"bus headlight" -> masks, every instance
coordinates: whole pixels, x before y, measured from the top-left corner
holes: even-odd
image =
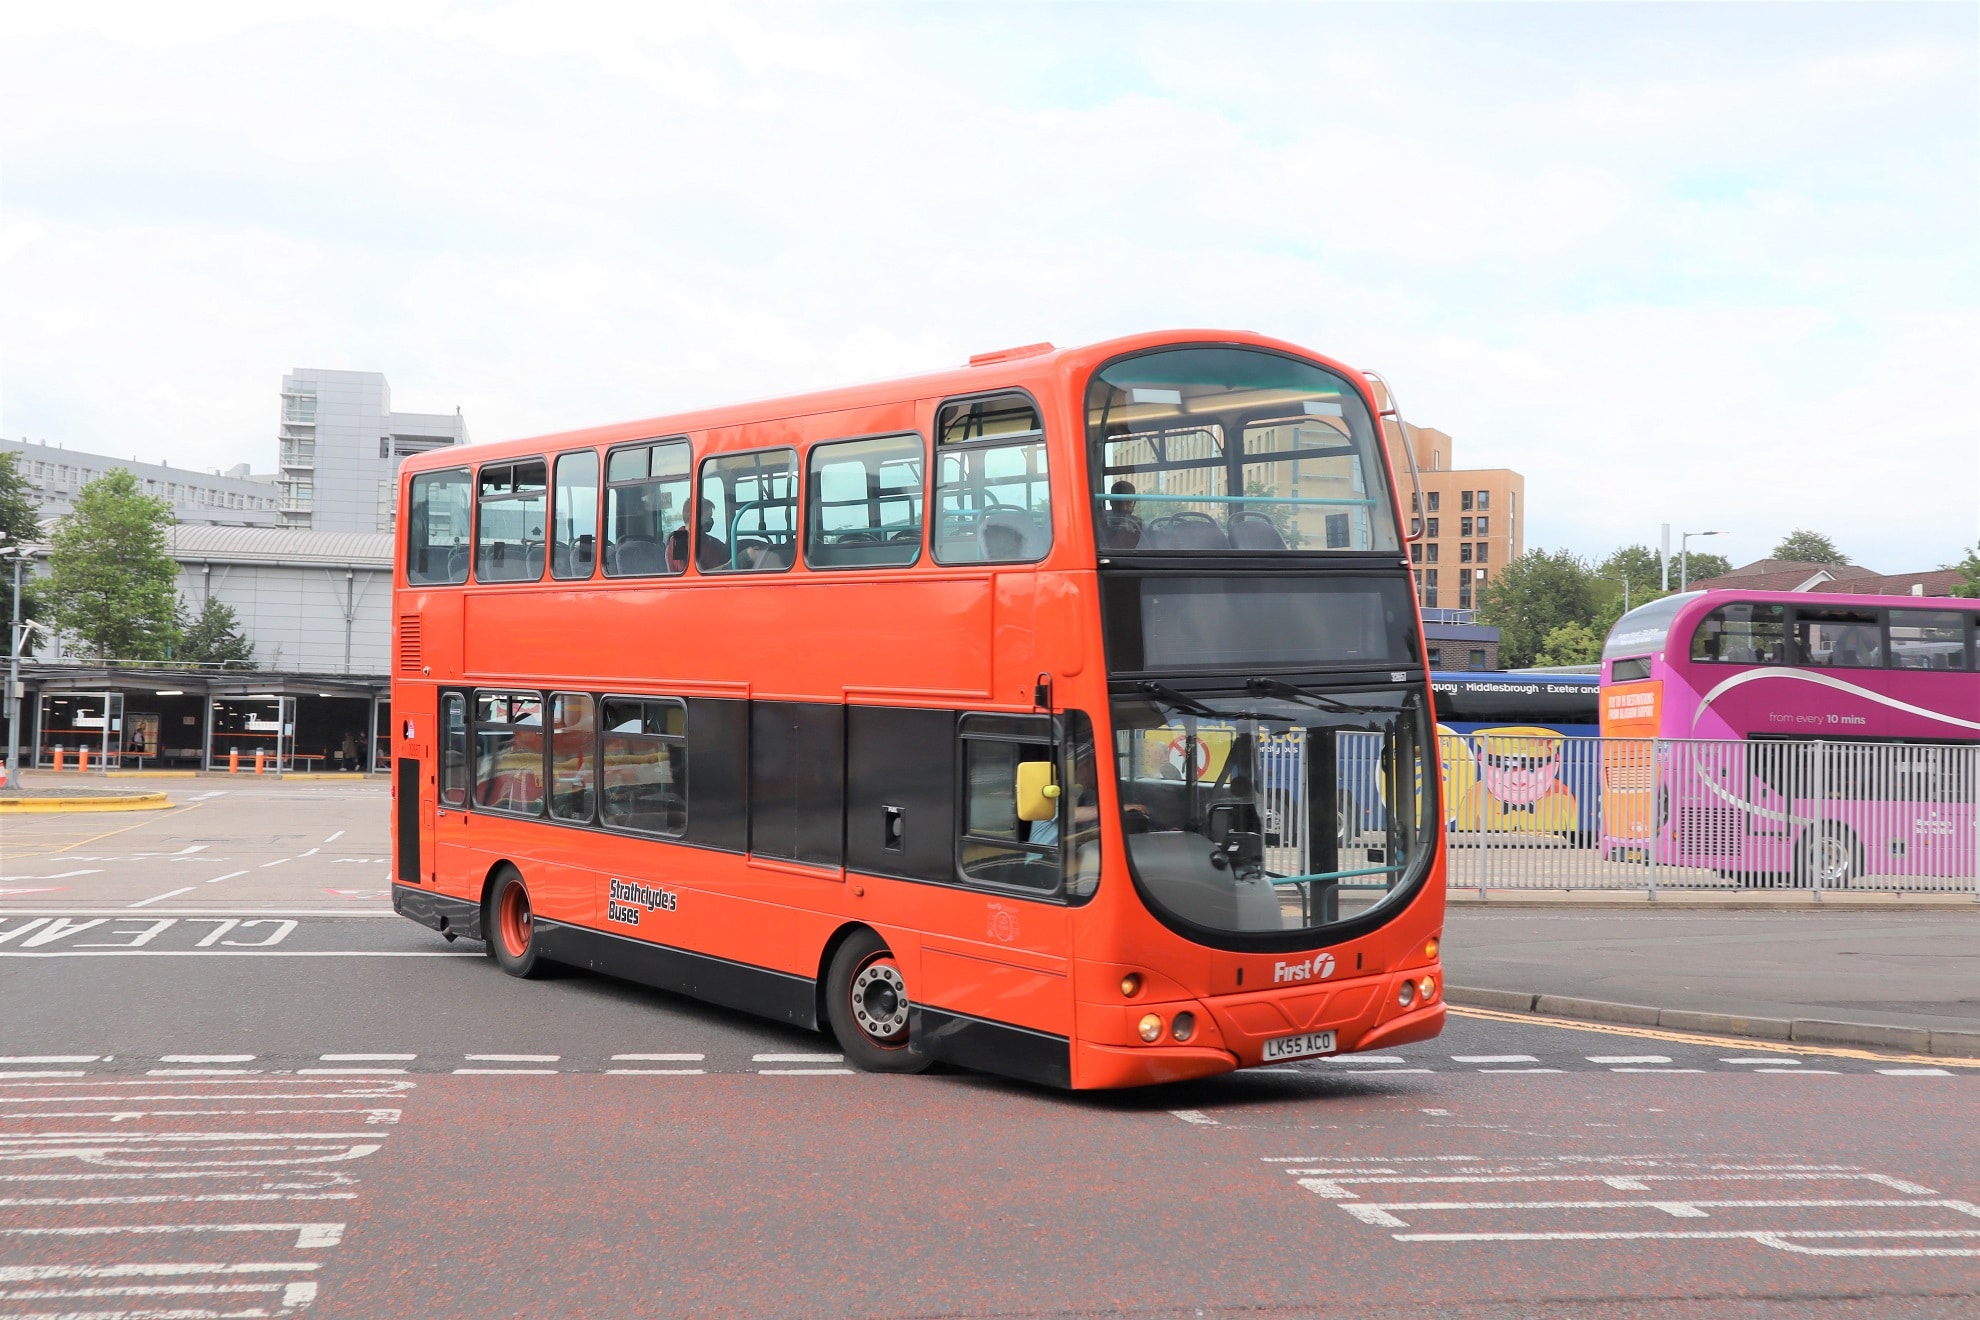
[[[1427,976],[1420,981],[1419,990],[1421,998],[1426,1004],[1435,997],[1437,987],[1435,977]]]
[[[1194,1017],[1192,1013],[1186,1011],[1176,1014],[1171,1027],[1171,1035],[1178,1042],[1186,1042],[1192,1037],[1194,1029]]]
[[[1398,994],[1398,1000],[1400,1005],[1406,1008],[1414,1001],[1416,990],[1415,982],[1405,979],[1400,986]]]
[[[1163,1020],[1159,1014],[1150,1013],[1143,1016],[1138,1023],[1138,1034],[1144,1042],[1152,1043],[1158,1040],[1162,1034],[1163,1028]]]

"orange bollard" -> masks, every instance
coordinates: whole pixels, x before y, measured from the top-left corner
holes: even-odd
[[[229,751],[228,766],[228,771],[231,775],[239,773],[239,750],[236,748]]]
[[[88,747],[86,745],[78,747],[78,760],[77,769],[79,773],[87,773],[88,768],[89,754]]]
[[[264,774],[265,753],[263,750],[257,749],[255,753],[255,763],[254,774],[259,775]]]
[[[53,751],[53,770],[60,773],[65,767],[65,748],[57,744]]]

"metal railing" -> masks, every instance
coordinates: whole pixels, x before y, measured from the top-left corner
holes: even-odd
[[[1485,733],[1441,738],[1449,887],[1467,889],[1684,889],[1924,892],[1980,894],[1980,746],[1845,741],[1616,739]]]

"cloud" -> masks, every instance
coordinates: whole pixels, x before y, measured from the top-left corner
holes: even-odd
[[[383,370],[402,409],[462,408],[482,440],[946,366],[976,351],[1049,338],[1068,344],[1167,324],[1256,328],[1386,372],[1414,420],[1453,432],[1461,462],[1519,468],[1529,476],[1529,543],[1600,553],[1668,522],[1729,527],[1728,554],[1756,558],[1793,525],[1823,526],[1857,558],[1892,571],[1950,560],[1980,533],[1974,294],[1980,191],[1975,32],[1959,11],[1941,6],[793,6],[404,3],[10,8],[0,22],[4,163],[0,431],[207,466],[273,462],[277,382],[294,365]]]

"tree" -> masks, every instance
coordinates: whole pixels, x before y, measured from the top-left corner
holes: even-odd
[[[213,665],[223,668],[256,669],[252,643],[241,633],[236,611],[216,597],[208,595],[198,615],[189,619],[181,608],[179,616],[181,639],[175,658],[183,663]]]
[[[1732,571],[1733,566],[1727,558],[1717,554],[1701,552],[1690,552],[1683,566],[1683,579],[1687,584],[1694,583],[1725,575]],[[1673,563],[1672,568],[1672,579],[1673,591],[1678,587],[1680,579],[1680,564]]]
[[[1849,564],[1849,560],[1826,535],[1805,529],[1796,529],[1783,538],[1770,554],[1772,558],[1797,562],[1824,564]]]
[[[158,661],[168,659],[178,638],[177,565],[165,551],[165,528],[172,522],[168,503],[143,495],[134,476],[125,469],[112,469],[78,490],[71,512],[58,522],[52,534],[47,594],[54,623],[84,649],[106,659]]]
[[[1958,564],[1947,566],[1956,569],[1962,574],[1963,582],[1952,589],[1952,595],[1967,598],[1980,597],[1980,543],[1968,550],[1965,556]]]
[[[1571,620],[1591,630],[1597,609],[1592,575],[1583,560],[1566,550],[1551,552],[1532,550],[1500,569],[1485,591],[1476,617],[1480,623],[1501,628],[1499,655],[1505,668],[1519,668],[1533,664],[1550,632]]]
[[[1570,620],[1551,630],[1547,635],[1534,661],[1535,665],[1551,667],[1593,664],[1601,659],[1603,639],[1588,627],[1578,621]]]
[[[42,538],[36,501],[27,480],[20,471],[20,454],[13,452],[0,453],[0,541],[11,551]],[[24,572],[22,583],[22,617],[28,620],[43,619],[45,611],[31,573]],[[0,620],[12,622],[12,571],[9,565],[0,579]],[[40,635],[30,631],[23,649],[23,655],[32,655],[39,645]]]

